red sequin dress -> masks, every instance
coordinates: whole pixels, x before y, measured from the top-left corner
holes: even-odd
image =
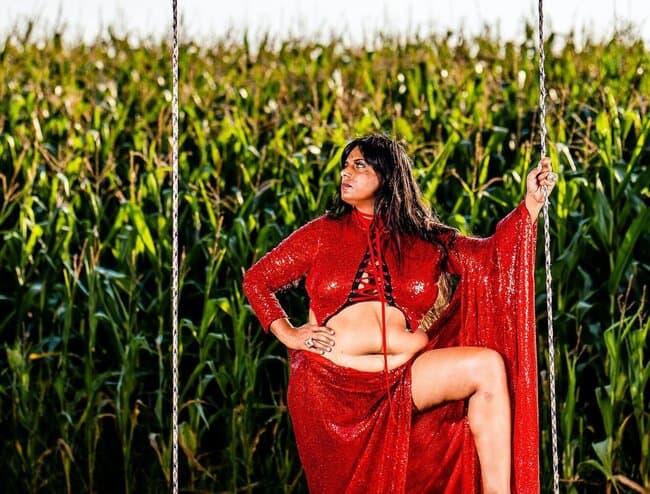
[[[369,493],[480,493],[480,468],[463,401],[451,402],[414,414],[411,393],[411,361],[387,372],[364,372],[340,366],[310,351],[290,351],[291,369],[288,393],[289,410],[300,456],[311,494]],[[447,271],[461,276],[452,301],[430,329],[428,349],[462,345],[483,346],[497,350],[505,359],[510,388],[513,424],[512,493],[539,493],[537,380],[533,276],[535,253],[536,229],[523,202],[498,224],[495,234],[485,239],[446,235],[439,237],[448,250]],[[368,234],[349,214],[338,220],[323,216],[295,231],[249,269],[244,278],[245,293],[265,331],[275,319],[287,317],[275,294],[303,278],[318,325],[323,325],[346,304],[361,262],[368,250]],[[391,304],[403,311],[409,328],[416,328],[436,299],[442,259],[441,247],[418,238],[401,237],[401,263],[387,241],[381,254],[390,275]]]

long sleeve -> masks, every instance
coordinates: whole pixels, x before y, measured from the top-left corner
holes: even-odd
[[[523,236],[536,239],[537,229],[537,224],[531,219],[524,200],[519,205],[499,222],[493,235],[485,238],[471,237],[460,235],[456,237],[448,248],[449,256],[449,269],[451,273],[461,275],[476,269],[483,271],[487,268],[497,268],[504,255],[504,251],[511,251],[519,241],[524,242]],[[489,265],[485,264],[487,260],[491,261]]]
[[[510,384],[513,427],[513,492],[539,492],[538,428],[537,371],[534,276],[537,223],[531,219],[524,202],[499,222],[493,236],[480,240],[459,236],[452,250],[453,261],[461,268],[461,313],[462,323],[461,340],[463,344],[477,344],[495,349],[504,357]]]
[[[273,249],[267,253],[245,273],[243,281],[243,288],[251,306],[265,331],[269,331],[269,326],[274,320],[287,317],[286,313],[279,303],[276,292],[286,288],[299,280],[308,273],[320,245],[321,229],[322,220],[316,219],[305,225],[291,234]]]
[[[537,361],[535,315],[534,271],[537,225],[531,218],[523,202],[499,222],[493,236],[484,239],[459,236],[447,241],[449,271],[461,276],[448,312],[443,313],[432,329],[434,347],[459,346],[482,346],[497,350],[502,356],[506,366],[510,390],[512,417],[512,492],[518,494],[539,492],[539,427],[537,393]],[[449,481],[446,490],[437,488],[427,477],[411,472],[410,487],[413,492],[478,492],[478,471],[478,464],[468,429],[455,433],[453,427],[439,426],[439,432],[446,440],[446,452],[457,451],[458,456],[451,455],[448,463],[440,462],[440,470]],[[422,452],[441,447],[426,434],[442,420],[435,412],[421,415],[415,423],[411,447],[411,459],[419,465]],[[451,414],[454,404],[440,406],[440,415]]]

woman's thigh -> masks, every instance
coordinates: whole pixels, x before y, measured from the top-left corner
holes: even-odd
[[[478,388],[481,382],[501,381],[505,380],[505,372],[502,358],[496,351],[480,347],[453,347],[427,351],[418,356],[413,363],[411,370],[413,403],[421,411],[447,401],[463,400],[471,396]]]

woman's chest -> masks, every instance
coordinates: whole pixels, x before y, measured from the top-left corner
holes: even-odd
[[[405,308],[427,310],[434,302],[438,292],[438,281],[441,270],[441,253],[434,245],[421,241],[407,243],[403,245],[401,258],[398,259],[395,249],[388,247],[383,248],[380,257],[384,264],[384,283],[388,285],[397,306]],[[329,300],[338,304],[344,303],[353,288],[355,281],[359,279],[364,271],[371,269],[368,264],[369,251],[367,242],[346,240],[343,235],[337,240],[321,247],[315,257],[311,268],[307,276],[306,285],[311,300]]]

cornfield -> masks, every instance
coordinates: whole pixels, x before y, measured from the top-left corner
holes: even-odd
[[[187,42],[180,49],[181,408],[180,413],[181,483],[183,492],[307,492],[286,410],[287,359],[282,345],[262,332],[240,289],[243,271],[292,230],[323,212],[337,187],[339,151],[349,138],[371,132],[386,132],[403,140],[414,160],[417,181],[443,221],[469,234],[486,235],[524,196],[526,171],[539,159],[537,52],[531,27],[523,43],[503,42],[490,33],[468,39],[453,33],[403,39],[380,35],[366,47],[349,47],[336,38],[329,41],[263,39],[257,47],[229,36],[207,45]],[[170,49],[164,42],[135,42],[111,33],[91,44],[65,44],[60,33],[37,41],[29,28],[8,35],[0,44],[0,420],[1,491],[8,493],[156,493],[168,491],[171,475],[170,261],[171,257],[170,113],[171,89]],[[650,267],[650,112],[650,53],[640,39],[623,32],[605,41],[587,40],[583,47],[551,33],[547,41],[549,153],[561,177],[550,206],[555,312],[561,490],[567,493],[650,492],[649,327],[647,295]],[[551,483],[544,276],[540,242],[537,271],[543,492]],[[285,306],[297,321],[305,317],[306,300],[299,290],[283,294]]]

